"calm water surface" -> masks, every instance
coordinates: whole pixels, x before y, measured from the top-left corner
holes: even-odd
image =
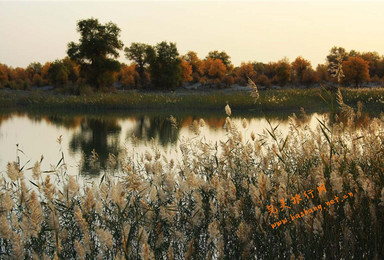
[[[187,138],[200,138],[212,143],[226,140],[225,115],[221,116],[214,115],[201,117],[188,115],[176,117],[177,128],[167,116],[147,115],[100,115],[84,116],[60,114],[55,115],[10,113],[0,116],[0,172],[6,171],[7,162],[16,161],[19,156],[20,165],[26,164],[26,168],[30,167],[43,156],[42,170],[49,170],[55,167],[63,155],[68,168],[67,173],[96,177],[106,168],[109,154],[117,155],[122,149],[133,149],[132,136],[137,138],[138,144],[135,148],[135,152],[144,152],[151,149],[147,146],[148,141],[154,140],[162,152],[170,157],[175,156],[177,150],[182,139]],[[260,134],[269,126],[266,118],[260,115],[245,118],[248,126],[243,128],[242,123],[243,117],[231,117],[233,121],[243,133],[244,139],[251,139],[251,133]],[[268,117],[273,126],[279,125],[278,129],[284,133],[288,132],[289,126],[288,115],[275,117]],[[205,120],[205,126],[200,129],[198,137],[192,127],[194,120],[200,121],[200,117]],[[90,167],[90,161],[94,150],[98,156],[98,168]],[[311,115],[310,124],[316,125],[318,115]],[[57,140],[60,136],[62,138],[61,145]]]

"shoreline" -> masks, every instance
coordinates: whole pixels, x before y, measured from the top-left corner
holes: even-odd
[[[120,111],[150,111],[169,110],[173,112],[192,111],[222,111],[227,103],[234,110],[258,112],[298,112],[302,107],[306,111],[329,111],[329,105],[323,99],[329,99],[325,90],[318,88],[288,88],[259,90],[260,97],[256,102],[250,95],[250,91],[245,87],[241,90],[237,89],[214,89],[209,91],[193,90],[182,88],[175,91],[153,91],[119,90],[109,93],[97,93],[79,96],[60,93],[56,90],[45,91],[39,90],[33,90],[29,91],[4,89],[0,90],[0,111],[25,110],[45,110],[56,111],[56,110],[85,112]],[[341,92],[345,103],[356,109],[358,100],[362,102],[366,111],[381,111],[384,103],[384,88],[366,88],[362,89],[342,88]]]

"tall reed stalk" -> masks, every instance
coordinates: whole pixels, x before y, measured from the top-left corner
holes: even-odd
[[[100,182],[80,185],[76,177],[67,175],[64,157],[49,171],[40,170],[40,162],[28,169],[17,162],[10,162],[0,181],[0,258],[5,259],[221,259],[284,259],[288,258],[379,259],[384,258],[384,131],[384,117],[362,120],[361,112],[340,113],[331,128],[326,115],[315,130],[308,127],[305,115],[290,117],[290,133],[281,135],[277,126],[270,125],[263,135],[257,137],[249,130],[250,137],[244,136],[231,119],[231,111],[228,105],[226,111],[228,116],[226,120],[227,140],[219,143],[212,143],[198,137],[183,141],[179,148],[180,159],[170,158],[161,152],[153,142],[151,150],[141,155],[127,149],[116,157],[110,156],[110,165],[121,170],[115,177],[108,171]],[[29,181],[23,174],[31,170],[34,178]],[[193,125],[197,130],[205,125],[201,120]],[[305,213],[318,206],[323,209]],[[323,186],[326,191],[319,192],[317,188]],[[282,209],[283,200],[288,208]],[[249,128],[245,121],[242,127]]]

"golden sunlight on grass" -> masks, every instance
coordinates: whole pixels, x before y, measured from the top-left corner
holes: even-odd
[[[184,141],[179,147],[180,159],[176,161],[162,154],[153,142],[152,149],[141,155],[127,149],[117,157],[110,156],[111,169],[117,167],[121,170],[117,175],[107,171],[98,183],[80,183],[72,176],[67,175],[64,160],[60,160],[53,172],[41,171],[39,162],[29,169],[25,169],[16,162],[9,163],[0,180],[0,245],[2,257],[8,258],[113,259],[234,259],[301,258],[315,259],[320,256],[339,258],[373,259],[383,257],[384,179],[384,118],[374,118],[364,124],[358,124],[361,114],[352,112],[332,120],[325,116],[319,119],[319,126],[314,130],[308,127],[304,116],[290,118],[290,132],[283,137],[276,125],[264,130],[264,135],[256,136],[250,131],[251,138],[248,142],[231,121],[229,105],[225,109],[228,116],[226,120],[227,141],[215,144],[196,138]],[[33,179],[29,180],[24,177],[25,171],[32,171]],[[205,123],[196,121],[196,130]],[[245,121],[241,127],[248,127]]]

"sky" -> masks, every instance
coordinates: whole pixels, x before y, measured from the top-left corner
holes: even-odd
[[[72,41],[78,42],[80,36],[75,29],[78,20],[97,17],[101,23],[112,21],[121,29],[121,39],[126,47],[133,42],[155,44],[162,41],[175,42],[181,55],[191,50],[197,52],[200,58],[204,58],[212,50],[224,51],[228,53],[234,65],[238,66],[242,62],[254,61],[263,62],[277,61],[286,57],[292,62],[298,55],[308,59],[314,67],[323,62],[332,46],[341,46],[347,50],[368,51],[375,51],[384,56],[384,1],[363,1],[357,0],[347,1],[337,0],[331,1],[309,0],[293,1],[289,0],[259,1],[185,1],[120,1],[116,2],[104,1],[6,1],[0,0],[0,62],[14,67],[25,67],[32,62],[47,62],[66,57],[67,44]],[[129,63],[122,51],[119,61]]]

